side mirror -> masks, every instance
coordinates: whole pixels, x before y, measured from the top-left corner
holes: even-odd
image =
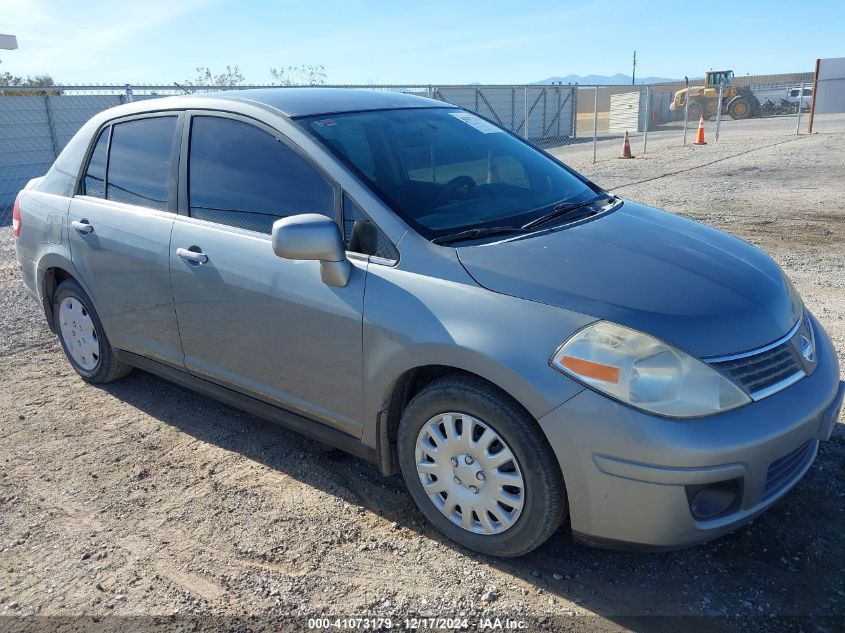
[[[319,260],[321,264],[321,280],[328,285],[342,287],[347,285],[353,267],[346,257],[346,249],[337,224],[330,218],[317,214],[301,214],[277,220],[273,225],[271,234],[274,253],[281,258],[297,260]]]

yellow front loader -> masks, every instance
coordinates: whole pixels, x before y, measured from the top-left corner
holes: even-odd
[[[719,89],[722,85],[722,113],[730,115],[734,119],[743,119],[759,116],[760,112],[760,102],[748,86],[734,86],[734,74],[732,70],[711,70],[706,73],[704,86],[690,86],[677,91],[670,106],[670,111],[683,113],[687,99],[689,100],[688,111],[688,119],[694,121],[702,116],[706,119],[714,117],[719,106]]]

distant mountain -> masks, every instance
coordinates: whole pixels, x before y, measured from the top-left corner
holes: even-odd
[[[631,76],[619,73],[611,76],[595,75],[580,76],[576,75],[569,75],[561,77],[551,77],[533,83],[537,84],[573,84],[577,83],[583,85],[631,85]],[[659,83],[677,81],[675,79],[660,77],[636,77],[637,85],[642,84]]]

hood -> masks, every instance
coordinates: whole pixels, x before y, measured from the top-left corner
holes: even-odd
[[[627,200],[620,209],[590,221],[523,238],[457,249],[460,261],[477,283],[490,290],[570,310],[646,332],[699,357],[726,355],[759,348],[785,335],[798,319],[801,307],[797,294],[776,263],[757,247],[710,227]]]

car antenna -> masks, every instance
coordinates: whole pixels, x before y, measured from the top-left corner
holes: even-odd
[[[178,88],[184,91],[186,95],[187,94],[191,94],[191,91],[190,91],[183,86],[178,83],[174,81],[173,84]]]

